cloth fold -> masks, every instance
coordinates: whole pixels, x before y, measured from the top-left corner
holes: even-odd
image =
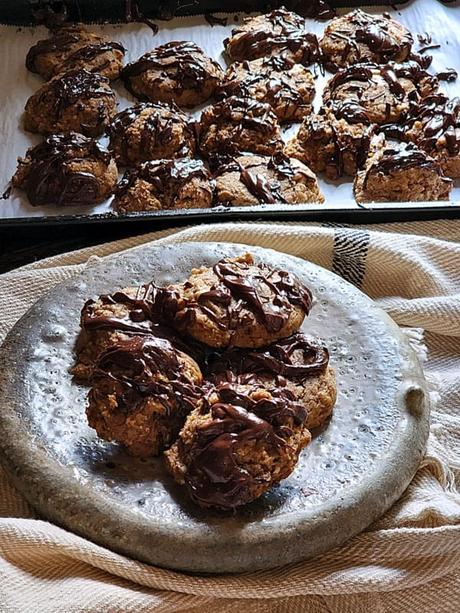
[[[148,242],[220,241],[262,246],[286,252],[324,266],[361,288],[388,312],[399,325],[423,329],[426,348],[425,371],[438,400],[432,412],[432,423],[426,456],[405,494],[382,518],[348,543],[315,559],[277,569],[229,576],[196,576],[150,566],[121,556],[38,518],[31,506],[17,492],[0,469],[0,611],[7,613],[19,611],[67,612],[198,611],[206,607],[211,611],[343,613],[416,611],[422,613],[459,611],[460,605],[460,382],[460,221],[398,223],[368,227],[282,223],[211,224],[178,230],[167,230],[48,258],[0,276],[0,340],[36,300],[56,284],[78,274],[92,257],[108,257],[127,249],[135,249]],[[419,344],[421,331],[411,329],[408,334]]]

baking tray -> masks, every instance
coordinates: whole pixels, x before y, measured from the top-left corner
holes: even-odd
[[[263,220],[272,219],[322,221],[359,223],[460,217],[460,181],[456,186],[451,203],[385,203],[357,205],[351,195],[351,182],[342,180],[336,183],[327,182],[321,179],[321,186],[326,197],[326,203],[319,205],[262,205],[236,208],[222,207],[208,209],[161,211],[145,213],[119,214],[110,211],[106,205],[94,207],[90,212],[87,207],[58,209],[52,207],[34,208],[27,204],[25,197],[18,198],[19,191],[11,200],[0,201],[0,228],[62,226],[77,224],[124,224],[135,229],[231,220]],[[20,130],[20,118],[25,101],[42,82],[40,77],[26,72],[24,61],[28,48],[47,33],[44,28],[0,26],[0,67],[3,60],[3,67],[0,76],[0,109],[4,110],[0,118],[0,191],[5,187],[15,168],[16,156],[24,154],[29,145],[39,142],[40,138]],[[133,60],[149,49],[170,40],[193,39],[211,55],[223,62],[222,41],[234,25],[234,13],[230,13],[227,28],[219,26],[211,27],[202,16],[177,17],[169,21],[159,22],[160,30],[154,37],[148,25],[138,24],[113,25],[107,24],[89,26],[96,31],[102,31],[125,44],[129,52],[127,61]],[[454,67],[460,72],[460,8],[457,3],[446,5],[428,0],[416,0],[410,4],[390,10],[399,19],[408,25],[411,32],[429,32],[443,47],[433,52],[433,71]],[[135,101],[118,82],[115,87],[121,99],[120,110]],[[452,83],[443,83],[442,88],[451,96],[460,94],[460,81]],[[309,29],[320,34],[325,24],[309,18],[307,24]],[[388,8],[381,5],[367,10],[381,12]],[[80,1],[80,6],[91,4]],[[316,105],[321,100],[317,94]]]

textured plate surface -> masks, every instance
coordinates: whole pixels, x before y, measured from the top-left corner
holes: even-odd
[[[221,243],[189,243],[159,247],[147,247],[91,264],[80,276],[55,288],[23,317],[6,339],[0,355],[0,446],[2,461],[23,494],[46,518],[112,549],[150,563],[183,570],[205,572],[232,572],[273,567],[316,555],[345,541],[375,520],[401,495],[412,477],[423,453],[428,432],[428,402],[423,375],[415,355],[396,325],[362,293],[333,274],[310,263],[269,250]],[[220,257],[236,255],[249,250],[258,259],[293,272],[314,291],[316,302],[302,329],[322,339],[329,347],[338,382],[338,401],[331,421],[304,451],[294,474],[260,499],[233,514],[199,510],[163,470],[161,459],[142,461],[128,457],[119,447],[100,441],[85,423],[85,388],[74,384],[70,375],[80,310],[87,297],[153,279],[160,284],[183,280],[194,266],[214,264]]]

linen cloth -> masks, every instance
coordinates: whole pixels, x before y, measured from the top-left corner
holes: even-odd
[[[460,334],[460,220],[370,226],[339,226],[334,224],[266,223],[216,224],[159,232],[56,256],[0,276],[0,341],[23,313],[52,286],[79,273],[90,257],[105,257],[155,240],[157,244],[186,241],[227,241],[272,248],[304,258],[336,272],[362,289],[387,311],[399,325],[423,329],[426,352],[425,373],[437,391],[438,400],[432,412],[432,423],[426,456],[406,493],[382,518],[345,545],[315,559],[269,571],[223,576],[195,576],[143,564],[112,552],[40,519],[0,470],[0,609],[1,613],[32,612],[190,612],[206,610],[212,612],[396,613],[414,611],[421,613],[452,613],[460,609]]]

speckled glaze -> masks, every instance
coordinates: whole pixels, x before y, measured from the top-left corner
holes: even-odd
[[[424,379],[415,354],[395,324],[361,292],[333,274],[310,263],[269,250],[239,245],[212,243],[189,243],[159,247],[145,246],[133,252],[90,264],[80,276],[55,288],[22,318],[6,339],[0,354],[0,458],[21,492],[44,517],[113,550],[156,565],[194,572],[240,572],[273,567],[314,556],[346,541],[381,515],[404,492],[418,465],[427,440],[429,408]],[[192,267],[212,264],[223,256],[232,256],[248,251],[264,262],[293,272],[311,288],[317,300],[302,329],[322,339],[329,348],[338,383],[338,400],[332,419],[303,452],[295,472],[267,495],[232,514],[198,509],[164,471],[161,459],[138,460],[128,457],[120,447],[100,441],[86,423],[85,406],[86,388],[76,385],[69,374],[78,330],[79,312],[87,297],[151,280],[161,284],[183,280]]]

